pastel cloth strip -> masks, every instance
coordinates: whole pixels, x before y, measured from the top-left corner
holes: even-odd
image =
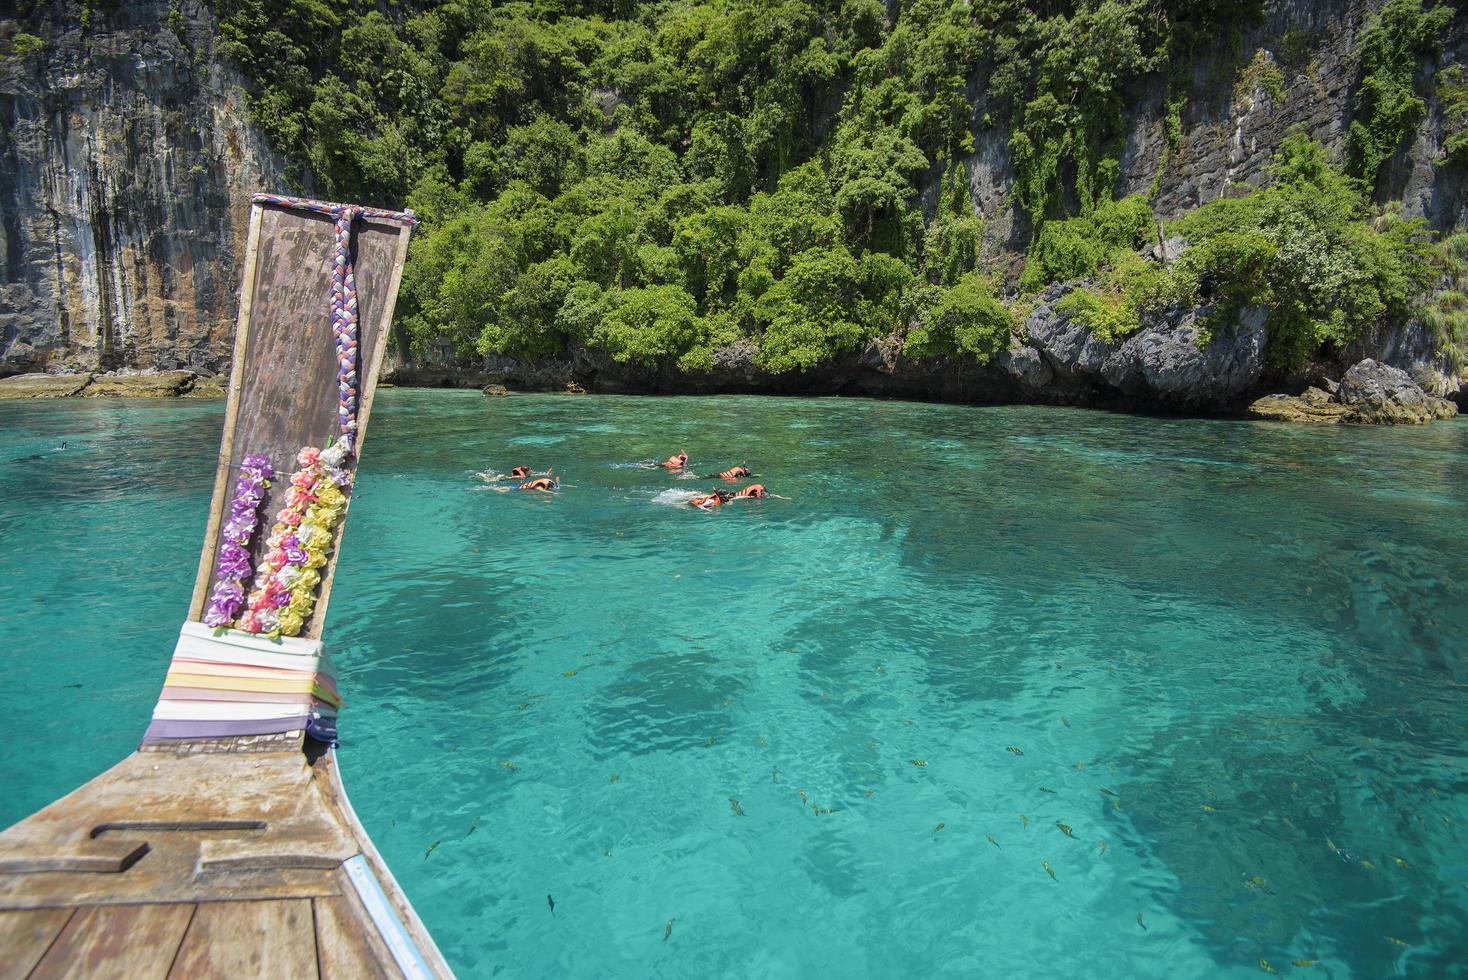
[[[329,740],[335,742],[335,717],[342,700],[336,690],[335,671],[322,651],[320,641],[297,638],[271,639],[234,630],[215,631],[199,622],[186,622],[182,627],[164,687],[143,740],[144,745],[184,740],[272,734],[296,731],[329,734]]]

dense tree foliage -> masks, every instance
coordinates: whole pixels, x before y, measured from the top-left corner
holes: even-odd
[[[1005,132],[1016,175],[1013,198],[1033,243],[1019,288],[1031,292],[1059,279],[1092,278],[1098,285],[1071,300],[1103,334],[1122,336],[1147,306],[1183,295],[1288,301],[1301,343],[1339,338],[1373,315],[1400,312],[1402,282],[1379,283],[1344,307],[1332,287],[1285,291],[1292,246],[1330,245],[1329,259],[1359,265],[1378,240],[1360,232],[1364,197],[1332,217],[1238,219],[1239,227],[1201,236],[1184,283],[1135,255],[1157,232],[1147,196],[1115,201],[1125,106],[1148,83],[1167,87],[1175,125],[1195,55],[1226,46],[1262,10],[1262,0],[912,0],[897,5],[879,0],[451,0],[437,4],[358,0],[219,0],[223,52],[246,70],[255,117],[320,195],[416,209],[425,220],[404,275],[400,323],[408,344],[536,358],[573,345],[597,346],[620,361],[691,370],[711,368],[717,347],[746,338],[767,370],[807,369],[880,337],[906,336],[909,351],[989,360],[1007,345],[1011,319],[992,271],[979,267],[983,226],[970,200],[965,164],[979,131]],[[1415,0],[1390,0],[1364,68],[1412,88],[1421,42],[1397,38],[1438,22]],[[1358,142],[1361,172],[1377,165],[1391,134]],[[1383,81],[1362,112],[1380,115],[1393,95]],[[1237,202],[1224,202],[1192,226],[1236,216]],[[1391,238],[1421,253],[1416,226]],[[1242,280],[1220,280],[1231,262]]]

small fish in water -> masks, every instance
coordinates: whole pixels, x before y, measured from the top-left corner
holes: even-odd
[[[1358,863],[1365,869],[1374,871],[1377,867],[1370,860],[1363,858]]]
[[[942,830],[947,824],[943,822],[939,822],[935,827],[933,831],[934,834]]]
[[[63,686],[66,688],[73,689],[78,689],[82,687],[82,684],[78,683],[73,683],[69,684]]]
[[[471,826],[464,836],[464,839],[473,834],[477,828],[477,820],[470,824]]]
[[[436,840],[429,845],[425,851],[424,857],[425,861],[429,855],[439,846],[441,842],[440,840]]]
[[[1276,893],[1272,891],[1262,877],[1255,875],[1248,878],[1245,883],[1250,890],[1257,889],[1269,895],[1275,895]]]
[[[1121,808],[1121,804],[1119,799],[1113,799],[1113,804],[1112,809],[1115,811],[1119,811]]]
[[[1023,756],[1023,751],[1016,746],[1007,746],[1005,750],[1016,756]]]
[[[1276,974],[1277,972],[1273,966],[1268,961],[1261,957],[1258,962],[1260,967],[1265,973]]]
[[[1101,787],[1099,791],[1104,795],[1111,797],[1117,797],[1118,794],[1106,787]]]
[[[666,924],[664,934],[663,941],[667,942],[670,937],[675,919],[669,919]]]
[[[738,816],[745,816],[745,812],[743,811],[739,800],[735,798],[730,798],[731,811]]]
[[[1029,822],[1028,817],[1023,814],[1019,814],[1022,822],[1022,826],[1027,829]]]
[[[1216,809],[1210,805],[1206,804],[1201,804],[1200,807],[1201,810],[1208,813],[1215,813]]]
[[[869,788],[865,794],[865,798],[871,798],[874,794],[875,791],[874,788]]]
[[[875,672],[879,674],[885,674],[885,669],[882,665],[875,666]]]
[[[552,896],[549,893],[547,896],[547,900],[550,911],[553,916],[555,915],[555,903]]]
[[[603,850],[602,853],[604,857],[611,858],[613,854],[608,850]]]
[[[798,790],[799,796],[803,804],[807,799],[807,793],[803,788]]]
[[[1395,855],[1389,855],[1392,861],[1401,868],[1406,869],[1410,867],[1406,861],[1400,857]]]
[[[1081,761],[1077,761],[1074,767],[1078,772],[1083,772],[1085,768],[1085,764]]]
[[[1000,846],[996,839],[992,835],[986,834],[985,836],[987,841],[997,848],[1001,847]]]
[[[1138,911],[1136,918],[1137,923],[1144,931],[1148,931],[1148,927],[1145,925],[1143,913],[1142,911]]]
[[[1055,794],[1057,791],[1051,788],[1043,786],[1039,786],[1039,791],[1044,793]]]
[[[1070,727],[1070,723],[1069,719],[1065,716],[1061,716],[1062,723],[1066,728]]]
[[[927,766],[926,760],[918,759],[910,759],[910,764],[916,767],[922,768]]]
[[[1291,961],[1292,965],[1297,967],[1304,968],[1312,967],[1317,964],[1318,960],[1308,959],[1296,959]]]
[[[715,740],[714,736],[709,736],[706,740],[706,746],[711,748],[714,744]]]
[[[511,761],[507,760],[501,763],[503,769],[513,772],[518,771],[518,766]]]
[[[609,776],[609,783],[615,783],[619,781],[619,775],[614,773]]]
[[[767,746],[767,741],[764,736],[759,736],[757,740],[758,745],[762,747]]]
[[[564,677],[572,677],[576,675],[577,671],[575,670],[570,670],[562,672]]]
[[[780,771],[777,767],[772,767],[772,783],[779,783],[779,779]]]
[[[517,705],[517,710],[522,711],[526,710],[530,705],[527,703],[522,703]]]
[[[1104,855],[1107,851],[1109,847],[1106,841],[1103,839],[1098,841],[1099,847],[1099,853]]]
[[[1295,828],[1296,826],[1293,820],[1287,815],[1283,815],[1281,819],[1290,827]]]
[[[1385,938],[1394,945],[1405,947],[1410,947],[1410,944],[1396,937],[1388,935]]]
[[[1055,825],[1067,836],[1074,839],[1075,837],[1073,830],[1070,826],[1062,822],[1057,821]]]
[[[1042,866],[1049,876],[1058,883],[1058,878],[1052,868],[1048,861],[1042,861]]]

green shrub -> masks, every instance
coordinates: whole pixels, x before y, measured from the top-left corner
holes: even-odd
[[[11,52],[15,57],[24,58],[42,51],[46,48],[46,42],[41,38],[31,34],[20,32],[11,37]]]
[[[946,290],[924,314],[919,325],[907,334],[903,352],[916,356],[947,356],[960,355],[972,358],[982,364],[987,363],[1008,347],[1013,323],[1009,310],[996,298],[989,282],[978,273],[968,273]]]

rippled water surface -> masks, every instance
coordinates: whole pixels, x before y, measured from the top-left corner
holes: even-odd
[[[344,677],[342,764],[357,810],[450,961],[463,976],[1259,976],[1449,975],[1468,963],[1467,630],[1468,423],[1389,431],[1146,418],[1044,408],[981,408],[840,400],[579,398],[385,390],[378,402],[326,633]],[[0,823],[17,819],[122,757],[143,730],[193,581],[222,413],[218,402],[0,403]],[[623,465],[682,448],[702,473],[745,460],[781,499],[738,503],[710,515],[676,504],[681,491],[709,485]],[[486,491],[473,471],[523,462],[565,473],[560,497]]]

